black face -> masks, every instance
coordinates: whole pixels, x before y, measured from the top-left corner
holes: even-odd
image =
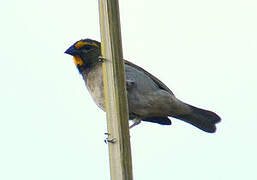
[[[86,39],[78,41],[65,51],[65,53],[72,55],[74,58],[75,63],[79,70],[85,69],[88,67],[89,67],[98,62],[98,57],[100,56],[101,52],[101,45],[99,42],[89,39]]]
[[[81,47],[87,51],[91,50],[93,47],[89,45],[85,45],[84,47]]]
[[[89,39],[86,39],[78,41],[75,43],[69,48],[64,52],[73,56],[77,55],[80,56],[87,56],[87,52],[88,53],[91,51],[95,51],[101,48],[101,44],[97,41]]]

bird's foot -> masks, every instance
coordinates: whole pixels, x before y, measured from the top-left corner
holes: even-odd
[[[128,128],[130,129],[135,126],[141,123],[141,119],[137,118],[134,118],[133,120],[133,124]]]

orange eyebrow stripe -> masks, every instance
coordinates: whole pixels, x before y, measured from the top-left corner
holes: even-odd
[[[75,44],[75,48],[79,49],[80,48],[86,45],[85,42],[81,41],[80,41]]]
[[[95,47],[99,48],[99,46],[94,42],[91,43],[89,42],[80,41],[78,42],[74,45],[76,49],[79,49],[84,46],[87,45],[95,46]]]

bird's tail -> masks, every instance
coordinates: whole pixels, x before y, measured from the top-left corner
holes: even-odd
[[[215,124],[221,121],[221,119],[216,113],[206,110],[202,109],[189,105],[188,105],[192,110],[193,111],[188,114],[185,114],[173,116],[176,118],[184,121],[193,125],[202,130],[206,132],[213,133],[216,131],[216,127]]]

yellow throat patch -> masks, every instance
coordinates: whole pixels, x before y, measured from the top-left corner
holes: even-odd
[[[80,65],[81,66],[84,64],[81,58],[77,56],[73,56],[73,59],[76,66]]]

